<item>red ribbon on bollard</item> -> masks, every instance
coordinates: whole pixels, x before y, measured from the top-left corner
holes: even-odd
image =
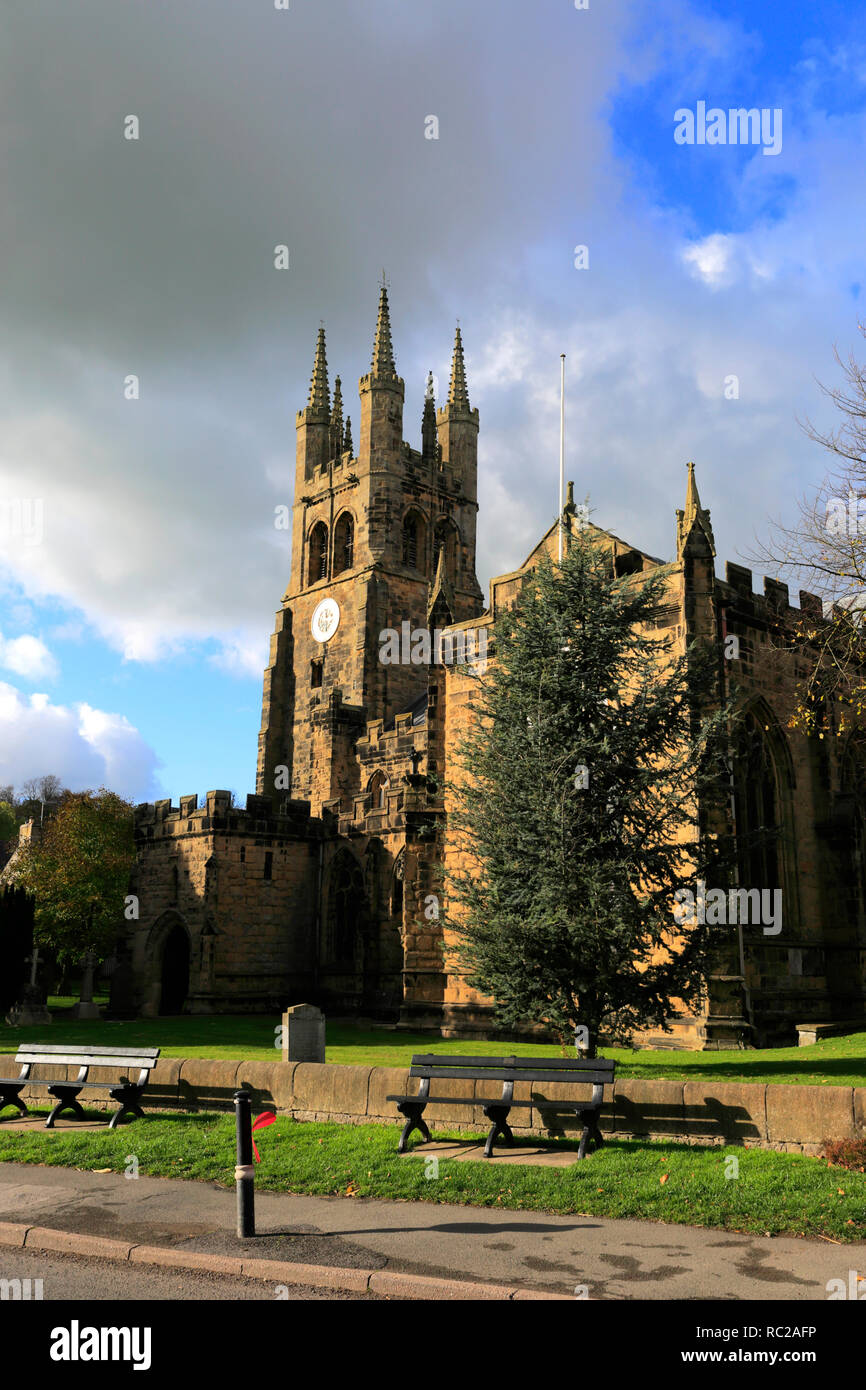
[[[275,1122],[276,1116],[274,1112],[264,1112],[256,1118],[251,1127],[252,1131],[266,1127]],[[251,1140],[255,1158],[257,1162],[261,1161],[259,1152],[254,1140]]]

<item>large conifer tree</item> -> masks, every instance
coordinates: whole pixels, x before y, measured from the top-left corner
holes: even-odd
[[[494,998],[500,1022],[507,1027],[543,1022],[567,1039],[578,1026],[587,1028],[589,1056],[595,1055],[600,1033],[621,1037],[649,1024],[665,1029],[675,1001],[696,1004],[724,928],[676,921],[675,892],[701,876],[718,885],[724,880],[731,849],[724,834],[726,715],[719,705],[718,651],[693,644],[684,656],[673,653],[673,636],[657,622],[666,584],[662,573],[615,577],[610,552],[595,527],[575,530],[560,567],[544,557],[511,607],[493,625],[492,662],[475,680],[470,730],[458,750],[460,773],[448,788],[448,836],[461,866],[446,873],[446,918],[471,985]]]

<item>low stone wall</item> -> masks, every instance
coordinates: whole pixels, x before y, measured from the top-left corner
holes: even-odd
[[[732,1143],[815,1154],[826,1139],[866,1138],[866,1087],[623,1079],[606,1089],[600,1127],[616,1137],[674,1138],[681,1142],[718,1145]],[[230,1109],[236,1088],[251,1090],[254,1106],[303,1120],[398,1123],[401,1117],[387,1095],[405,1093],[409,1069],[307,1063],[186,1059],[159,1060],[144,1098],[148,1109],[189,1112]],[[563,1083],[517,1083],[514,1099],[532,1101],[531,1107],[511,1111],[516,1135],[566,1134],[576,1128],[575,1117],[556,1111],[556,1100],[574,1096],[575,1089]],[[459,1129],[482,1132],[488,1127],[481,1103],[502,1093],[498,1082],[437,1081],[439,1094],[472,1095],[474,1104],[432,1105],[426,1115],[431,1129]],[[22,1091],[24,1102],[44,1105],[51,1100],[38,1077],[75,1076],[75,1069],[35,1067],[34,1082]],[[9,1077],[18,1072],[12,1056],[0,1056],[0,1074]],[[85,1105],[110,1110],[114,1103],[94,1100],[84,1093]],[[590,1086],[581,1089],[588,1099]],[[11,1108],[2,1115],[13,1118]]]

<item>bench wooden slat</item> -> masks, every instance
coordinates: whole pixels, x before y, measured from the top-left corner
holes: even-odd
[[[427,1103],[435,1102],[457,1104],[462,1104],[474,1106],[476,1103],[475,1097],[461,1097],[429,1095],[425,1099]],[[400,1095],[390,1095],[385,1098],[389,1101],[417,1101],[419,1096],[410,1094],[402,1094]],[[490,1103],[485,1100],[484,1103]]]
[[[120,1058],[126,1060],[132,1058],[159,1058],[161,1048],[128,1048],[87,1046],[77,1049],[61,1045],[27,1044],[20,1047],[15,1060],[35,1060],[36,1054],[45,1055],[47,1060],[67,1060],[81,1056]]]
[[[437,1102],[442,1103],[476,1105],[480,1106],[500,1104],[500,1097],[458,1097],[429,1095],[426,1099],[427,1103]],[[389,1101],[417,1101],[419,1097],[412,1095],[392,1095],[385,1098]],[[509,1103],[511,1108],[530,1108],[538,1102],[514,1100]],[[560,1103],[551,1101],[550,1106]],[[542,1107],[547,1103],[542,1102]]]
[[[601,1073],[593,1072],[561,1073],[538,1069],[522,1075],[510,1069],[491,1069],[474,1079],[481,1081],[522,1081],[532,1084],[536,1081],[561,1082],[577,1085],[613,1084],[614,1075],[606,1071]],[[439,1068],[430,1067],[423,1070],[411,1070],[410,1075],[411,1079],[440,1079],[467,1080],[467,1075]]]
[[[475,1069],[502,1068],[531,1071],[539,1067],[549,1070],[572,1071],[586,1071],[590,1070],[613,1072],[617,1063],[612,1059],[582,1059],[518,1056],[494,1056],[478,1057],[450,1056],[446,1054],[417,1054],[412,1057],[412,1066],[445,1066],[457,1069],[471,1068]]]
[[[59,1051],[51,1054],[35,1053],[28,1049],[21,1049],[15,1058],[16,1062],[47,1066],[52,1064],[85,1065],[96,1067],[104,1067],[133,1066],[151,1068],[157,1064],[158,1058],[150,1053],[114,1052],[107,1050],[97,1053],[85,1050],[75,1051]]]

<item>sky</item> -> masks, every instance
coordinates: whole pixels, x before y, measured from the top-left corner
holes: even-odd
[[[456,320],[463,331],[470,398],[479,411],[479,582],[518,566],[557,515],[560,353],[566,353],[566,472],[597,523],[661,559],[672,559],[690,459],[714,525],[719,575],[726,559],[744,563],[775,521],[795,521],[799,498],[821,483],[829,462],[801,427],[835,423],[821,386],[842,384],[834,352],[863,354],[866,46],[857,6],[716,0],[471,0],[287,0],[29,0],[4,11],[0,82],[0,785],[52,772],[73,789],[106,785],[135,801],[221,789],[253,791],[263,669],[290,562],[287,531],[274,528],[275,509],[293,502],[295,412],[305,404],[319,321],[358,437],[357,379],[369,368],[380,276],[388,274],[396,365],[407,386],[403,435],[418,448],[427,370],[445,391]],[[681,113],[755,107],[777,124],[777,143],[680,143]],[[288,246],[288,268],[275,266],[275,247]]]

